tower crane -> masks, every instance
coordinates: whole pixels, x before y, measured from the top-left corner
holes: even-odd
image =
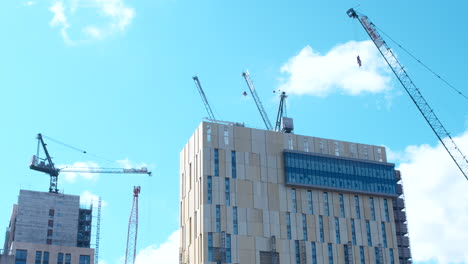
[[[458,147],[433,110],[429,105],[419,90],[413,82],[407,73],[385,41],[378,32],[376,27],[367,17],[358,13],[352,8],[347,11],[347,15],[352,18],[358,19],[360,23],[376,46],[380,53],[387,63],[422,115],[451,157],[466,179],[468,180],[468,161],[466,157]]]
[[[243,76],[252,95],[263,120],[267,130],[273,130],[273,127],[261,102],[260,99],[257,94],[253,83],[251,79],[248,71],[242,73],[242,77]]]
[[[129,221],[126,251],[125,260],[125,264],[134,264],[136,255],[137,236],[138,232],[138,200],[139,194],[141,190],[140,186],[134,186],[133,195],[133,201]]]
[[[44,141],[41,133],[37,134],[38,143],[37,150],[37,154],[32,157],[30,165],[30,169],[38,171],[43,172],[50,175],[50,182],[49,193],[58,193],[58,177],[61,172],[91,173],[100,173],[123,174],[147,174],[151,176],[151,172],[145,167],[137,169],[133,168],[129,169],[119,168],[102,168],[94,167],[78,168],[74,167],[62,168],[56,168],[48,151],[47,145]],[[39,152],[41,145],[45,154],[46,158],[40,158]]]
[[[280,131],[281,129],[281,124],[283,116],[286,115],[286,105],[285,101],[287,97],[286,93],[283,90],[280,95],[280,102],[277,114],[275,129],[275,131]]]
[[[211,108],[209,104],[205,94],[203,90],[200,82],[198,76],[193,76],[195,77],[192,77],[194,81],[198,91],[201,97],[205,107],[208,114],[209,119],[214,120],[215,120],[215,117]]]

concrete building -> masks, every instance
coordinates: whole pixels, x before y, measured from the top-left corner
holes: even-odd
[[[225,263],[259,264],[352,263],[375,263],[402,264],[411,263],[409,245],[399,172],[395,170],[394,164],[388,163],[384,147],[306,136],[248,128],[238,124],[226,124],[202,122],[180,153],[180,263],[202,263],[206,264]]]
[[[64,264],[94,264],[94,249],[90,248],[91,234],[92,208],[80,208],[80,197],[75,195],[69,195],[58,193],[53,193],[24,190],[20,190],[20,194],[18,200],[18,204],[14,204],[9,226],[6,233],[5,240],[4,251],[0,259],[0,264],[29,264],[40,263],[47,264],[51,263]]]

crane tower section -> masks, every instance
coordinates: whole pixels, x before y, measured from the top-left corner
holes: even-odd
[[[141,189],[140,186],[134,186],[133,195],[133,200],[132,209],[130,215],[128,229],[127,242],[125,258],[125,264],[134,264],[136,255],[137,236],[138,232],[138,200],[139,194]]]
[[[215,120],[215,117],[210,105],[203,90],[200,82],[198,76],[193,76],[195,77],[192,77],[196,85],[198,91],[201,97],[207,112],[210,120]]]
[[[468,161],[466,157],[458,147],[435,113],[411,79],[392,51],[378,32],[376,26],[367,18],[369,17],[357,14],[355,10],[351,8],[346,12],[349,17],[358,19],[362,26],[368,34],[371,39],[392,70],[395,75],[429,125],[449,154],[466,179],[468,180]]]
[[[257,107],[260,113],[265,125],[268,131],[269,130],[273,130],[273,127],[270,121],[257,93],[256,92],[254,85],[251,79],[248,71],[242,73],[242,75],[246,81],[248,87],[253,97]]]

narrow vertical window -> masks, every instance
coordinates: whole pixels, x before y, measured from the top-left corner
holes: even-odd
[[[355,245],[356,245],[356,236],[355,227],[355,223],[354,219],[351,219],[351,223],[352,239],[352,244]]]
[[[384,199],[384,203],[385,217],[385,221],[389,222],[389,214],[388,207],[388,203],[387,199]]]
[[[378,247],[375,247],[375,254],[376,264],[382,264],[380,260],[380,251]]]
[[[317,264],[317,253],[316,246],[315,242],[311,242],[312,258],[312,264]]]
[[[334,148],[335,156],[340,156],[339,149],[339,143],[338,142],[334,142]]]
[[[26,264],[27,258],[27,250],[24,250],[16,249],[15,262],[15,264]]]
[[[90,255],[80,255],[79,264],[90,264]]]
[[[230,204],[230,180],[229,178],[225,178],[225,200],[226,206],[229,206]]]
[[[238,233],[238,209],[235,205],[233,208],[233,232],[236,236]]]
[[[237,177],[236,168],[236,151],[231,151],[231,155],[232,171],[232,178],[236,178]]]
[[[189,245],[191,244],[192,240],[192,217],[190,217],[189,220],[189,224],[188,228],[189,230],[188,235]]]
[[[296,189],[291,189],[291,195],[293,210],[294,213],[297,213],[297,204],[296,193]]]
[[[339,220],[336,216],[335,219],[335,229],[336,239],[336,243],[339,244],[341,243],[340,234]]]
[[[333,251],[332,244],[330,243],[328,243],[328,250],[329,264],[333,264]]]
[[[64,254],[62,253],[58,253],[57,258],[57,264],[63,264],[64,258]]]
[[[307,241],[308,240],[307,225],[307,219],[306,214],[302,214],[302,218],[303,234],[303,239]]]
[[[290,136],[288,136],[288,149],[293,150],[293,146],[292,137]]]
[[[207,125],[207,141],[210,142],[211,142],[212,138],[212,132],[211,125]]]
[[[324,240],[324,233],[323,222],[323,218],[320,214],[319,217],[319,226],[320,238],[320,242],[322,242],[323,244]]]
[[[383,149],[379,148],[378,147],[377,152],[379,162],[382,162],[383,161],[382,154],[382,150]]]
[[[209,232],[208,235],[208,261],[213,261],[213,236],[212,232]]]
[[[36,251],[35,262],[35,264],[41,264],[42,256],[42,251]]]
[[[49,264],[49,252],[45,251],[43,253],[43,257],[42,264]],[[89,262],[85,264],[90,264]]]
[[[231,236],[230,234],[226,234],[226,263],[230,263],[231,261]]]
[[[198,222],[197,217],[197,211],[195,211],[194,216],[194,239],[198,236],[197,223]]]
[[[390,248],[390,253],[389,251],[390,257],[390,264],[394,264],[395,263],[394,258],[394,253],[392,248]]]
[[[387,240],[386,233],[385,222],[381,222],[382,236],[383,240],[383,244],[384,248],[387,248]]]
[[[361,218],[360,213],[360,207],[359,200],[359,196],[355,195],[354,198],[355,204],[356,218],[359,219]]]
[[[329,208],[328,197],[328,193],[326,192],[323,193],[324,197],[324,214],[327,216],[329,216]]]
[[[192,164],[190,161],[189,166],[189,192],[192,188]]]
[[[344,201],[344,199],[343,194],[339,194],[340,211],[340,217],[344,218],[345,216]]]
[[[360,264],[365,264],[365,259],[364,250],[363,246],[361,246],[359,247],[360,257]]]
[[[368,146],[363,146],[363,150],[364,158],[367,159],[369,158],[368,151]]]
[[[374,221],[376,220],[375,216],[375,212],[374,201],[373,197],[369,197],[370,206],[371,220]]]
[[[307,191],[308,207],[309,214],[313,214],[313,208],[312,195],[312,191],[308,190],[310,191]]]
[[[220,209],[220,205],[216,205],[216,232],[221,232],[221,222],[220,224],[221,220]]]
[[[345,264],[349,264],[350,263],[349,261],[349,257],[348,246],[346,243],[343,248],[344,250],[344,262]]]
[[[309,152],[309,148],[308,141],[307,139],[304,139],[304,150],[305,152]]]
[[[227,127],[224,127],[224,143],[225,145],[229,145],[229,132]]]
[[[71,254],[68,254],[68,252],[65,256],[65,264],[71,264]]]
[[[366,220],[366,226],[367,238],[368,246],[371,247],[372,245],[371,235],[370,226],[369,220]]]
[[[349,148],[351,157],[355,158],[357,157],[356,152],[356,145],[354,144],[350,144]]]
[[[288,212],[286,213],[286,217],[287,233],[287,237],[290,241],[291,239],[291,222],[290,213]]]
[[[219,151],[216,147],[214,150],[214,176],[219,176]]]
[[[299,241],[297,240],[295,240],[295,254],[296,264],[301,264],[300,259],[300,254]]]
[[[208,204],[212,204],[212,176],[208,176],[207,179],[207,202]]]
[[[320,140],[319,145],[321,155],[322,154],[324,153],[324,144],[322,140]]]

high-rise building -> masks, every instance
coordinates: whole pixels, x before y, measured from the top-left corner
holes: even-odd
[[[4,252],[0,259],[0,264],[33,264],[37,263],[44,264],[54,263],[61,264],[94,264],[94,249],[90,248],[92,215],[92,208],[80,208],[80,196],[57,193],[42,192],[26,190],[20,190],[20,194],[18,199],[18,203],[14,204],[9,226],[6,233],[5,239]]]
[[[249,128],[239,124],[202,122],[180,153],[180,263],[198,263],[209,264],[228,263],[257,264],[354,263],[405,264],[411,261],[402,193],[402,187],[399,182],[400,174],[387,160],[385,147]]]

